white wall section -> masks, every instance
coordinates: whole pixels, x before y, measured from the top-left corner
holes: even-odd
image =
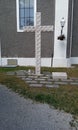
[[[69,0],[56,0],[55,11],[55,29],[54,44],[54,52],[53,63],[53,67],[67,67],[69,64],[66,58],[66,54],[67,44],[67,38],[68,24],[68,12]],[[65,36],[65,40],[61,41],[62,40],[58,40],[58,36],[60,36],[61,32],[61,27],[60,22],[63,17],[64,17],[65,21],[65,25],[63,31],[63,32]]]
[[[1,66],[7,66],[8,64],[8,59],[12,59],[10,60],[14,59],[17,59],[17,62],[19,66],[34,66],[35,68],[35,64],[36,60],[35,58],[15,58],[17,57],[11,58],[12,57],[8,58],[1,58],[0,62],[1,60],[0,65]],[[70,66],[69,67],[70,63],[73,64],[78,64],[78,57],[72,57],[70,58],[64,58],[66,59],[63,58],[61,62],[61,59],[57,59],[56,62],[56,64],[59,64],[59,68],[60,67],[62,67],[62,66],[61,66],[60,66],[60,62],[61,64],[62,65],[62,61],[63,62],[64,62],[65,66],[63,64],[63,66],[64,67],[66,67],[66,66],[66,64],[69,68]],[[46,67],[51,67],[51,66],[52,62],[51,64],[52,60],[51,58],[41,58],[41,66]]]
[[[11,58],[12,57],[8,58],[2,58],[1,65],[2,66],[7,66],[8,64],[8,59],[12,59],[10,60],[15,59],[16,59],[19,66],[34,66],[35,68],[36,59],[34,58],[15,58],[17,57]],[[51,60],[52,62],[51,58],[41,58],[41,66],[50,67],[51,67]]]

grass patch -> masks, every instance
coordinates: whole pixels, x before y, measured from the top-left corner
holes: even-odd
[[[45,67],[41,67],[41,73],[46,72],[44,71],[49,72],[67,72],[68,78],[71,77],[78,77],[78,66],[76,65],[75,67],[69,68],[57,68]],[[0,67],[0,72],[3,73],[10,71],[24,70],[30,70],[28,69],[33,70],[35,70],[35,67],[30,66],[24,67],[26,66],[19,66],[15,67],[14,68],[12,67]]]
[[[32,88],[27,85],[29,84],[27,84],[22,80],[21,79],[14,76],[7,76],[6,74],[2,73],[0,73],[0,83],[4,84],[9,88],[10,88],[14,91],[18,93],[26,98],[30,98],[37,101],[44,103],[47,103],[61,110],[63,110],[72,114],[78,116],[78,87],[76,86],[71,86],[69,85],[65,86],[61,86],[58,88],[44,88],[46,87],[38,88]]]
[[[66,68],[55,68],[47,67],[43,67],[41,68],[41,72],[44,72],[42,71],[46,72],[45,71],[50,72],[67,72],[68,77],[78,77],[78,66],[74,66],[76,67]]]
[[[4,72],[12,71],[23,70],[30,70],[28,69],[34,70],[34,67],[30,66],[24,67],[26,66],[19,66],[15,67],[0,67],[0,71],[1,73]]]

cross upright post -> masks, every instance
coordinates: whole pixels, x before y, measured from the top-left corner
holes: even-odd
[[[41,28],[40,30],[41,22],[41,14],[39,11],[36,15],[36,23],[35,36],[35,52],[36,64],[35,71],[36,75],[40,75],[41,71]]]
[[[1,55],[1,37],[0,40],[0,66],[2,66]]]
[[[35,66],[36,70],[35,71],[36,75],[40,75],[41,71],[41,34],[42,30],[44,32],[48,31],[46,32],[53,31],[53,26],[41,26],[41,12],[37,12],[36,17],[36,23],[35,36],[35,50],[36,64],[36,68]]]

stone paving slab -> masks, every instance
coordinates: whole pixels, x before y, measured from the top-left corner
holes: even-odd
[[[72,81],[78,83],[78,80],[74,80],[76,81]]]
[[[51,72],[45,71],[42,73],[45,75],[51,75]]]
[[[29,75],[28,78],[35,78],[35,76],[33,75]]]
[[[27,78],[23,77],[20,79],[24,80]]]
[[[54,85],[44,85],[48,88],[58,88],[60,86],[58,85],[52,84]]]
[[[21,71],[16,71],[16,75],[19,76],[25,76],[26,75],[26,71],[20,70]]]
[[[40,81],[44,81],[46,80],[42,78],[38,78],[33,80]]]
[[[26,83],[33,84],[37,84],[37,81],[26,81]]]
[[[32,78],[25,78],[26,81],[32,81]]]
[[[42,87],[44,85],[40,84],[33,84],[35,83],[28,85],[31,87]]]
[[[49,81],[54,82],[55,80],[55,82],[60,80],[58,79],[54,79],[48,78],[47,81]]]
[[[71,79],[61,79],[61,82],[73,82],[73,80]]]
[[[77,79],[74,79],[70,82],[78,82],[78,80]]]
[[[40,81],[41,84],[52,84],[52,82],[44,81]]]
[[[46,79],[50,78],[47,76],[42,76],[41,78]]]
[[[69,84],[66,82],[54,82],[54,84],[65,85]]]
[[[52,75],[53,79],[67,79],[67,73],[63,72],[52,72]]]
[[[70,79],[74,80],[78,80],[78,78],[76,77],[71,77]]]
[[[13,72],[7,72],[7,75],[15,75],[16,74],[15,71]]]
[[[74,85],[78,85],[78,82],[72,82],[69,84]]]
[[[17,77],[23,78],[27,78],[26,77],[25,75],[17,75]]]

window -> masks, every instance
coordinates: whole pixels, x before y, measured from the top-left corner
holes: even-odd
[[[17,4],[16,2],[17,6],[17,30],[23,30],[23,27],[28,26],[34,26],[35,24],[35,13],[36,11],[35,10],[36,6],[35,8],[36,2],[36,0],[17,0]]]

